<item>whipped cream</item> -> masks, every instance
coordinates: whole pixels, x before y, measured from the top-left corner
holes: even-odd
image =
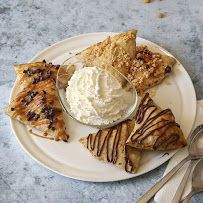
[[[66,90],[66,98],[69,105],[71,113],[76,119],[88,124],[96,125],[107,124],[111,123],[121,118],[122,116],[128,109],[130,100],[132,100],[132,93],[123,89],[121,83],[108,71],[104,69],[94,66],[96,67],[87,67],[77,70],[68,82],[68,86]]]

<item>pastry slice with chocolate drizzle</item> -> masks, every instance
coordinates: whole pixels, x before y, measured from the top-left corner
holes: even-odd
[[[15,65],[14,67],[17,77],[19,84],[21,90],[28,87],[33,84],[37,84],[37,83],[45,80],[49,78],[53,78],[55,81],[57,74],[57,72],[60,67],[60,65],[54,65],[50,62],[51,63],[46,63],[45,59],[43,62],[38,62],[25,64]]]
[[[50,134],[54,136],[56,141],[60,140],[67,141],[68,137],[65,131],[65,124],[63,120],[63,113],[57,94],[56,89],[56,85],[52,78],[48,79],[32,85],[28,88],[25,88],[22,92],[18,93],[16,97],[4,111],[4,113],[19,121],[32,127]]]
[[[141,149],[152,150],[161,150],[176,149],[184,147],[188,144],[184,137],[182,130],[180,129],[180,125],[175,122],[174,116],[171,110],[169,109],[162,110],[149,96],[149,93],[146,93],[142,98],[141,102],[138,108],[135,118],[135,125],[133,130],[131,134],[126,143],[129,146]]]
[[[135,173],[137,170],[139,166],[139,162],[141,157],[141,151],[139,150],[125,145],[126,141],[128,138],[134,126],[135,121],[133,121],[127,120],[113,127],[106,129],[100,130],[96,133],[92,134],[90,134],[86,137],[81,138],[79,141],[84,147],[88,149],[91,154],[98,160],[113,164],[129,173]]]

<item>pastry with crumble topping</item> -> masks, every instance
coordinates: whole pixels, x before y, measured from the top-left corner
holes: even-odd
[[[150,51],[147,46],[140,46],[136,47],[136,57],[132,62],[132,64],[129,70],[128,79],[130,79],[133,84],[138,92],[149,88],[154,86],[158,84],[167,76],[171,73],[173,65],[177,62],[176,61],[175,59],[169,56],[160,54],[161,53],[155,53]]]
[[[99,43],[95,44],[79,53],[76,55],[80,55],[80,54],[98,58],[108,63],[119,70],[122,73],[126,76],[128,75],[128,72],[134,58],[135,58],[136,54],[136,36],[137,30],[132,30],[116,35],[115,36],[111,38],[109,37],[105,40]],[[124,85],[124,84],[126,80],[119,74],[111,69],[112,74]],[[102,65],[100,64],[94,64],[99,67]]]

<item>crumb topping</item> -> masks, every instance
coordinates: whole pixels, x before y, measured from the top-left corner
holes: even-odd
[[[155,86],[153,85],[158,84],[163,77],[171,72],[171,68],[168,64],[163,61],[162,55],[158,53],[154,53],[149,50],[147,46],[140,46],[136,47],[136,58],[132,61],[132,65],[129,70],[128,77],[132,82],[137,90],[138,91],[142,89],[146,89],[148,87]]]

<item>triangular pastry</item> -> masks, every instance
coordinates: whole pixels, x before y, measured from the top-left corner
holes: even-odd
[[[63,112],[57,95],[55,82],[51,78],[32,85],[28,88],[25,88],[22,92],[18,93],[16,97],[4,111],[4,113],[19,121],[32,127],[50,134],[54,136],[56,141],[59,140],[67,141],[68,137],[65,131],[65,124],[63,120]]]
[[[81,55],[80,54],[98,58],[106,62],[111,65],[117,69],[126,76],[128,75],[128,72],[132,62],[132,59],[134,59],[136,52],[136,35],[137,31],[135,30],[131,30],[115,36],[111,38],[109,37],[105,40],[88,48],[77,54],[77,55]],[[124,85],[125,81],[126,81],[121,75],[111,69],[112,74]],[[98,62],[98,64],[93,64],[100,67],[101,65],[102,64]]]
[[[141,151],[139,150],[125,145],[126,141],[132,130],[134,125],[134,121],[127,120],[113,127],[107,129],[99,130],[98,132],[93,134],[89,134],[89,136],[81,138],[79,141],[84,147],[88,149],[91,154],[98,160],[113,164],[118,167],[125,170],[125,171],[130,173],[134,173],[136,172],[138,168],[141,155]]]
[[[163,110],[150,98],[147,92],[143,97],[137,111],[135,118],[135,125],[133,130],[126,143],[129,146],[141,149],[152,150],[163,150],[176,149],[184,147],[188,144],[184,137],[179,125],[175,121],[174,116],[170,109]]]
[[[173,65],[174,65],[176,61],[175,59],[171,57],[166,55],[162,55],[159,53],[154,53],[148,50],[147,46],[138,46],[140,47],[136,47],[136,57],[132,62],[132,64],[129,70],[128,79],[130,79],[133,84],[138,92],[139,92],[146,89],[156,85],[160,83],[163,79],[171,73]]]
[[[59,70],[60,65],[54,65],[50,62],[51,63],[46,63],[45,59],[43,62],[38,62],[25,64],[15,65],[14,68],[16,73],[20,88],[22,90],[25,88],[29,87],[30,85],[35,84],[39,82],[47,79],[50,78],[56,79],[58,68]]]
[[[127,53],[128,53],[131,58],[134,58],[136,55],[136,38],[137,30],[130,30],[123,33],[116,35],[115,36],[111,38],[108,36],[106,40],[103,41],[98,43],[91,46],[79,53],[77,54],[90,55],[94,57],[98,57],[102,55],[105,50],[107,45],[113,43],[117,44],[118,45]]]

